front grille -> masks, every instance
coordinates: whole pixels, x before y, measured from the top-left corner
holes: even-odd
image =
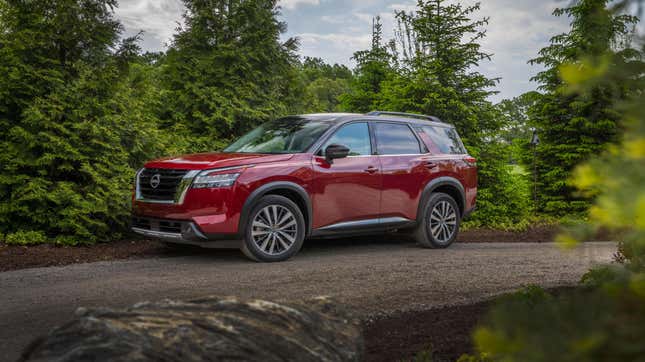
[[[177,189],[181,182],[183,177],[188,173],[188,170],[162,169],[153,169],[151,168],[142,170],[139,176],[138,190],[141,198],[149,200],[162,201],[174,201],[177,191]],[[154,188],[150,181],[158,174],[158,183]]]

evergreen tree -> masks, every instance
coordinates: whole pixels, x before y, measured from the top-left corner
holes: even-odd
[[[303,84],[304,91],[302,99],[303,103],[301,113],[337,112],[340,108],[340,101],[339,97],[349,91],[349,85],[353,76],[351,70],[344,65],[334,64],[335,65],[326,64],[322,59],[306,57],[300,67],[300,72]]]
[[[535,116],[534,125],[539,131],[541,143],[537,148],[538,207],[540,211],[557,215],[585,211],[589,204],[587,198],[575,192],[568,181],[575,166],[605,149],[607,144],[617,141],[620,115],[614,106],[633,91],[629,82],[616,83],[612,82],[597,83],[591,91],[580,93],[567,87],[560,75],[561,68],[589,67],[586,57],[592,55],[604,55],[594,61],[605,63],[604,67],[617,66],[628,63],[636,54],[628,45],[629,34],[637,19],[632,16],[612,13],[607,7],[608,0],[581,0],[567,8],[555,10],[554,15],[572,18],[570,32],[553,37],[549,46],[542,49],[538,58],[531,60],[530,64],[542,64],[546,69],[533,78],[545,93],[534,106],[532,112]]]
[[[460,4],[450,4],[443,0],[418,1],[416,13],[397,12],[398,21],[397,46],[401,67],[401,76],[389,82],[385,87],[381,108],[394,109],[434,115],[452,123],[458,128],[465,142],[477,147],[484,131],[499,129],[499,123],[494,119],[487,97],[495,92],[490,89],[496,85],[497,80],[488,78],[472,69],[485,60],[490,60],[490,55],[482,51],[479,42],[485,35],[484,26],[488,23],[488,19],[471,20],[473,14],[479,10],[479,4],[464,7]]]
[[[296,95],[292,85],[297,82],[294,64],[296,60],[294,53],[298,42],[293,38],[281,43],[279,37],[286,29],[285,24],[277,20],[278,12],[275,0],[183,0],[187,10],[184,15],[185,25],[176,35],[162,65],[165,91],[164,106],[161,116],[165,130],[190,137],[190,150],[210,151],[223,147],[231,139],[255,125],[289,112],[291,104],[296,104]]]
[[[355,76],[350,86],[350,91],[340,97],[341,101],[341,108],[347,111],[354,112],[365,113],[378,108],[378,100],[380,97],[382,83],[394,75],[394,57],[390,47],[383,42],[382,26],[380,17],[376,17],[373,21],[372,32],[372,44],[370,49],[356,52],[352,59],[356,60]]]
[[[510,157],[510,148],[499,139],[498,135],[503,123],[498,111],[486,98],[495,93],[492,89],[498,79],[490,79],[473,69],[483,61],[489,60],[491,55],[482,51],[479,43],[485,36],[484,27],[489,19],[472,19],[480,5],[466,6],[441,0],[423,0],[417,2],[417,11],[412,13],[398,12],[396,16],[398,20],[396,40],[397,74],[382,82],[376,108],[390,110],[434,115],[456,127],[470,153],[478,159],[479,174],[478,210],[473,216],[473,222],[478,225],[505,227],[521,227],[525,225],[528,212],[528,186],[522,175],[512,173],[507,164]]]
[[[531,123],[531,110],[542,95],[538,92],[534,91],[530,91],[512,99],[505,99],[494,106],[499,113],[499,118],[502,125],[497,137],[506,144],[511,147],[511,163],[516,164],[525,157],[525,150],[532,139],[533,131],[533,127]],[[523,161],[531,161],[526,159]]]
[[[137,92],[130,87],[140,82],[130,77],[129,63],[137,53],[136,39],[127,39],[119,44],[121,26],[113,17],[114,0],[87,0],[33,1],[7,0],[0,3],[0,70],[4,76],[0,80],[0,234],[6,234],[6,241],[21,243],[43,242],[53,238],[60,243],[87,243],[114,238],[126,225],[129,212],[129,199],[134,163],[150,155],[144,152],[146,139],[155,136],[147,132],[150,127],[154,128],[154,121],[148,117]]]

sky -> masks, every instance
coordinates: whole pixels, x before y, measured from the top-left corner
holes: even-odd
[[[553,17],[552,12],[557,6],[566,6],[567,2],[563,0],[481,0],[481,10],[474,16],[490,18],[486,36],[481,43],[484,51],[492,54],[492,60],[482,62],[477,70],[490,78],[502,78],[496,89],[501,93],[491,97],[492,102],[514,97],[534,89],[538,86],[529,79],[542,68],[527,64],[528,60],[534,58],[542,47],[546,46],[552,36],[567,31],[570,21],[564,17]],[[356,51],[369,48],[371,41],[371,26],[373,17],[378,16],[382,18],[385,39],[393,38],[394,10],[414,10],[416,0],[280,0],[281,19],[287,23],[289,29],[283,38],[296,37],[300,38],[300,55],[305,56],[319,57],[330,63],[341,63],[353,68],[352,54]],[[182,18],[183,8],[179,0],[120,0],[116,15],[125,27],[127,36],[143,31],[142,46],[144,50],[156,51],[165,49]],[[475,0],[463,0],[464,5],[474,4]]]

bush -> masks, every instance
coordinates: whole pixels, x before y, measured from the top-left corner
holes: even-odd
[[[531,213],[530,185],[525,174],[517,171],[513,166],[507,164],[508,147],[500,143],[490,143],[478,154],[479,186],[477,200],[477,210],[467,222],[465,227],[484,227],[508,230],[524,230],[529,226]]]
[[[8,234],[5,238],[5,243],[11,245],[33,245],[45,243],[48,241],[44,233],[37,231],[19,231],[14,233]]]
[[[536,289],[521,292],[502,299],[489,313],[474,334],[476,348],[481,355],[492,360],[516,361],[632,361],[641,359],[645,354],[645,345],[641,342],[645,337],[645,273],[626,278],[617,276],[610,282],[600,282],[600,288],[584,288],[568,292],[556,297]],[[607,277],[605,269],[603,278]]]

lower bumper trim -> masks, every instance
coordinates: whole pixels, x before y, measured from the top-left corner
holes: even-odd
[[[182,233],[175,233],[152,230],[136,227],[132,227],[131,230],[136,233],[146,237],[160,240],[164,242],[177,244],[192,245],[207,248],[237,248],[241,247],[241,241],[237,240],[222,240],[214,241],[205,236],[193,223],[189,223],[183,230]]]

